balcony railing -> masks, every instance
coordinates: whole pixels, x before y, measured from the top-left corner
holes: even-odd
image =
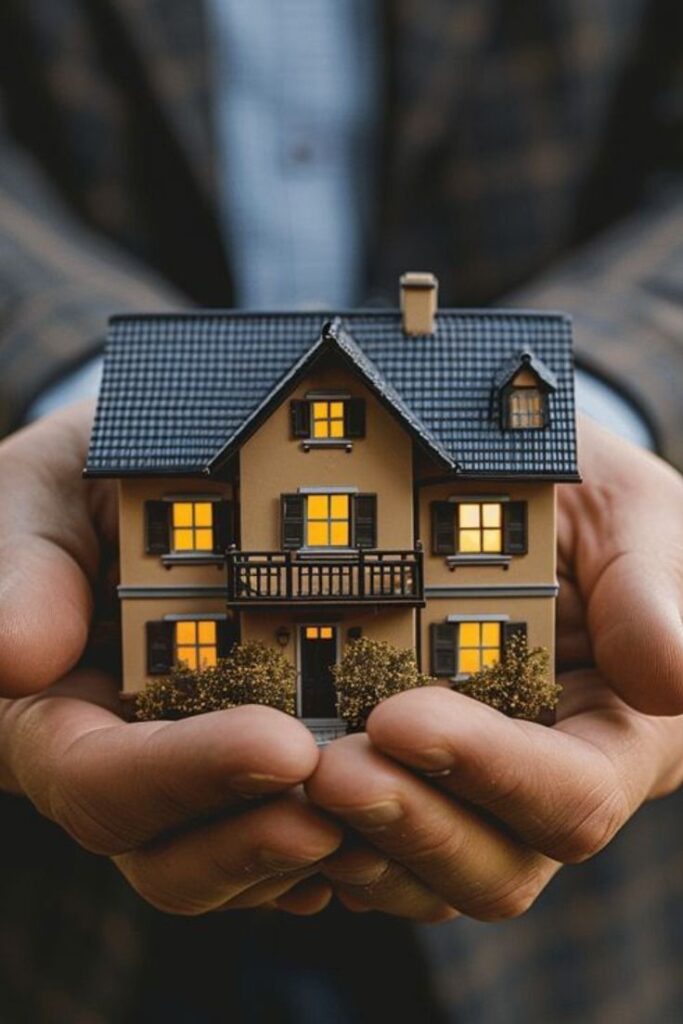
[[[347,554],[296,552],[245,552],[233,549],[226,553],[228,602],[237,605],[276,605],[290,603],[328,604],[349,603],[369,603],[418,605],[423,603],[423,553],[419,547],[413,550],[359,550]]]

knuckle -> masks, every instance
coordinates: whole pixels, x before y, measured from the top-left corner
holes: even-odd
[[[601,851],[609,843],[628,817],[625,795],[622,790],[614,788],[591,795],[588,805],[578,813],[578,820],[564,826],[563,832],[557,843],[557,854],[562,861],[569,863],[578,863],[591,858]]]
[[[478,920],[489,922],[512,919],[523,916],[532,907],[545,885],[546,880],[538,870],[527,871],[521,877],[517,876],[502,889],[491,894],[486,902],[469,910],[468,914]]]

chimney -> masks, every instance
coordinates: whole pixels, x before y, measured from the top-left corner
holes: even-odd
[[[429,335],[434,333],[438,291],[438,279],[430,272],[419,272],[411,271],[403,274],[400,279],[400,306],[402,314],[403,332],[408,335]]]

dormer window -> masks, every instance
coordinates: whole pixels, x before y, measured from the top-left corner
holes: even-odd
[[[513,383],[507,390],[505,397],[506,403],[506,428],[511,429],[543,429],[547,424],[547,402],[546,395],[537,387],[527,385],[523,386],[517,386]]]
[[[551,421],[550,397],[557,389],[557,379],[549,367],[530,350],[526,349],[512,356],[501,368],[494,380],[492,396],[492,417],[499,420],[501,428],[508,431],[529,430],[540,430],[549,426]]]
[[[292,400],[290,404],[290,416],[292,437],[302,439],[304,448],[322,447],[348,446],[351,441],[365,436],[365,400],[342,393],[333,393],[311,392],[302,399]]]

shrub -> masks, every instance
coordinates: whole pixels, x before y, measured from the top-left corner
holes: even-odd
[[[396,648],[384,641],[360,638],[349,643],[340,662],[332,668],[337,691],[337,710],[340,717],[345,720],[352,730],[361,730],[374,707],[383,700],[393,695],[409,689],[435,683],[434,679],[419,672],[412,650]]]
[[[264,704],[293,715],[295,710],[296,676],[294,666],[278,651],[260,642],[250,642],[235,646],[226,658],[220,659],[216,665],[202,670],[191,670],[184,667],[173,668],[169,676],[151,682],[136,696],[135,715],[138,720],[175,719],[246,704]]]
[[[562,686],[551,681],[548,675],[549,657],[547,649],[538,647],[529,649],[525,636],[516,635],[507,643],[501,661],[481,670],[455,686],[458,691],[493,707],[511,717],[536,721],[544,711],[552,711],[556,708]]]

